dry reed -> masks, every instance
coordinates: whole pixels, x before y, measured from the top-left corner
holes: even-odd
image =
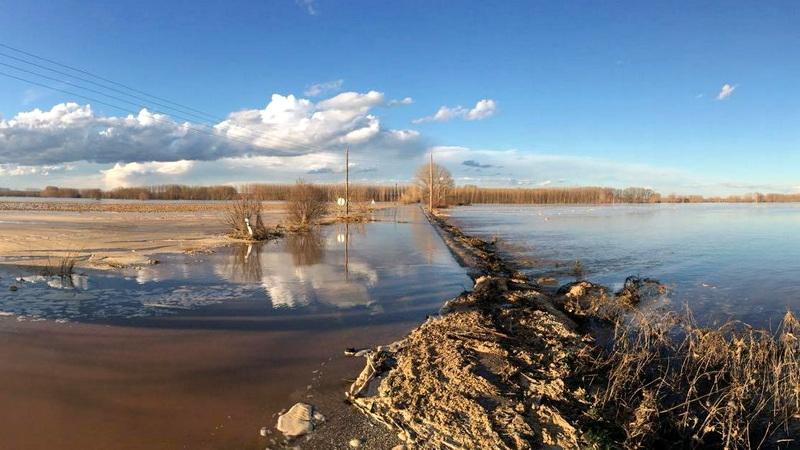
[[[787,448],[797,444],[790,435],[790,422],[797,422],[800,411],[800,345],[797,338],[800,324],[792,312],[787,312],[775,334],[759,330],[737,321],[730,321],[716,328],[700,328],[689,310],[681,316],[660,311],[644,312],[629,308],[627,314],[615,317],[613,341],[608,348],[597,355],[590,367],[592,374],[600,373],[604,383],[595,383],[595,406],[613,415],[625,432],[625,448],[667,447],[739,449],[766,448]]]

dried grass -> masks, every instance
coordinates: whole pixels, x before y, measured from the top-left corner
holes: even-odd
[[[717,328],[700,328],[688,310],[683,316],[656,311],[649,314],[632,309],[626,317],[619,317],[615,322],[613,343],[609,349],[596,356],[592,367],[607,383],[596,383],[595,406],[612,413],[625,431],[627,448],[662,446],[667,442],[689,448],[720,448],[724,449],[779,448],[797,444],[790,436],[789,422],[797,421],[800,410],[800,345],[797,336],[800,324],[792,312],[787,312],[776,334],[758,330],[738,321],[730,321]]]

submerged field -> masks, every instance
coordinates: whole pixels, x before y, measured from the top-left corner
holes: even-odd
[[[341,443],[359,437],[379,449],[381,433],[342,403],[342,394],[360,363],[343,357],[342,349],[354,345],[375,345],[400,338],[470,282],[416,207],[377,212],[371,224],[325,226],[316,234],[292,236],[260,245],[236,244],[224,237],[219,208],[182,204],[174,208],[144,204],[99,210],[64,207],[60,210],[24,210],[18,206],[0,212],[0,379],[0,421],[9,425],[0,436],[0,448],[36,448],[55,445],[77,448],[121,448],[176,447],[261,448],[281,440],[277,433],[261,437],[261,426],[273,430],[277,413],[300,400],[316,404],[327,416],[326,429],[356,433],[337,437]],[[72,256],[78,261],[68,278],[42,272],[48,267],[57,269],[62,256]],[[265,219],[273,223],[281,220],[280,211],[271,211]]]
[[[581,268],[580,278],[619,289],[627,276],[634,275],[657,279],[669,286],[669,294],[644,307],[680,310],[687,303],[703,323],[723,322],[729,318],[740,319],[759,327],[775,328],[787,309],[800,310],[800,281],[796,276],[800,268],[800,205],[790,204],[689,204],[587,205],[544,206],[530,205],[479,205],[456,208],[450,212],[453,221],[467,233],[489,240],[499,238],[501,253],[537,278],[541,276],[554,277],[561,283],[575,281],[574,264],[579,260]]]
[[[0,210],[0,352],[0,419],[11,427],[0,435],[1,447],[24,448],[58,445],[85,448],[200,447],[261,448],[284,441],[273,427],[279,412],[300,401],[314,404],[327,418],[323,428],[297,442],[308,448],[346,448],[353,438],[368,448],[390,448],[404,439],[425,447],[425,442],[522,448],[546,443],[578,448],[590,444],[667,442],[696,432],[693,424],[670,419],[669,412],[700,405],[703,398],[674,403],[687,379],[719,401],[792,411],[796,395],[779,390],[798,381],[795,341],[774,341],[738,325],[713,331],[663,313],[689,303],[706,322],[755,318],[757,326],[776,324],[796,302],[791,280],[766,291],[760,277],[773,284],[796,263],[784,253],[798,245],[792,232],[798,210],[789,206],[761,208],[696,206],[681,210],[655,205],[592,207],[477,206],[455,209],[451,221],[486,240],[467,236],[446,224],[438,236],[417,205],[376,211],[370,224],[330,224],[317,231],[259,244],[236,243],[225,237],[221,204],[106,202],[52,203],[46,206],[4,205]],[[352,401],[370,413],[362,416],[341,401],[362,364],[342,356],[344,347],[374,347],[397,341],[414,329],[400,345],[369,354],[371,374]],[[626,299],[615,295],[628,275],[659,278],[664,282],[630,309]],[[473,278],[489,272],[499,276],[448,302],[441,319],[433,318],[445,302],[473,285],[439,237],[443,236],[462,263],[479,261],[467,270]],[[700,438],[714,444],[730,421],[693,409],[691,417],[707,421]],[[704,367],[719,373],[752,373],[751,366],[775,363],[777,378],[742,377],[707,379]],[[612,323],[596,338],[588,338],[586,324]],[[370,384],[378,373],[390,383],[375,396]],[[779,422],[768,424],[773,443],[786,433]],[[686,348],[712,349],[693,362]],[[271,209],[265,219],[273,224],[282,220],[281,210]],[[686,359],[679,371],[669,362],[677,356]],[[559,285],[585,279],[590,281],[556,291]],[[372,423],[367,416],[387,421],[394,429]],[[753,391],[752,387],[775,389],[775,394]],[[64,274],[63,259],[75,262]]]

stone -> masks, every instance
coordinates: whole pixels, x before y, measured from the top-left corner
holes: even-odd
[[[314,430],[317,425],[325,420],[324,416],[320,413],[314,411],[314,406],[309,404],[300,402],[292,406],[286,413],[279,416],[276,428],[288,437],[295,437],[304,435]]]

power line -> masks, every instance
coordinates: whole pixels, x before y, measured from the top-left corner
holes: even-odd
[[[88,83],[140,100],[168,109],[174,110],[184,114],[184,113],[207,122],[209,120],[199,115],[183,111],[167,105],[155,102],[139,96],[133,95],[117,89],[110,87],[79,77],[34,63],[0,52],[0,56],[4,56],[30,65],[82,81]],[[118,98],[92,89],[80,86],[58,79],[27,70],[22,68],[4,63],[0,63],[5,66],[9,67],[38,76],[61,82],[67,84],[107,96],[111,98],[119,99]],[[124,100],[126,103],[131,103]]]
[[[78,72],[112,84],[146,96],[172,104],[188,110],[209,116],[206,113],[178,103],[150,94],[111,80],[102,77],[80,69],[76,68],[48,59],[22,50],[0,43],[0,47],[6,48],[16,52],[21,53],[39,60],[45,61],[51,64]]]
[[[0,75],[43,87],[67,94],[83,98],[87,100],[115,108],[131,113],[135,113],[135,111],[128,110],[123,107],[90,97],[50,86],[26,79],[0,71]],[[225,135],[217,134],[204,129],[191,126],[178,124],[170,120],[163,119],[156,116],[151,117],[157,121],[174,125],[179,125],[184,126],[189,130],[205,134],[216,137],[220,139],[236,142],[250,146],[259,147],[248,141],[238,140]],[[295,154],[290,154],[278,149],[269,149],[278,152],[282,152],[287,153],[281,156],[300,156]],[[277,156],[275,155],[267,155],[270,156]]]
[[[197,112],[214,120],[222,122],[226,120],[184,105],[161,98],[90,73],[85,71],[50,60],[0,43],[0,47],[4,47],[56,65],[70,69],[125,88],[162,101],[180,106],[185,109]],[[141,100],[177,111],[183,115],[184,111],[124,92],[117,89],[60,71],[0,52],[0,55],[31,65],[92,84]],[[147,108],[149,106],[131,102],[99,91],[62,80],[7,64],[0,63],[8,67],[79,88],[142,108]],[[301,144],[284,139],[278,136],[272,136],[247,128],[239,129],[252,137],[276,140],[298,150],[316,150],[316,147]],[[174,116],[189,122],[195,121],[168,111],[156,111],[155,108],[149,107],[157,112]],[[197,118],[202,118],[195,114],[187,113]],[[115,106],[111,106],[126,111],[131,111]]]
[[[186,111],[131,94],[125,92],[115,88],[38,64],[1,52],[0,55],[27,64],[106,89],[130,97],[198,118],[202,118],[198,114],[221,121],[225,120],[191,107],[159,97],[71,66],[64,64],[0,43],[0,47],[6,48],[54,65],[72,70],[123,88],[179,107]],[[246,137],[256,139],[261,138],[281,143],[291,150],[317,151],[321,150],[333,153],[338,151],[329,148],[313,146],[290,141],[279,136],[271,135],[242,126],[236,126],[237,130]],[[78,88],[121,102],[141,108],[147,108],[148,106],[133,102],[93,89],[50,76],[27,70],[17,66],[0,62],[4,66],[33,75]],[[220,134],[184,124],[186,128],[222,139],[254,147],[267,148],[279,154],[266,156],[283,156],[296,157],[303,156],[283,150]],[[2,75],[42,87],[82,98],[131,113],[137,112],[112,103],[61,89],[9,74],[0,72]],[[354,155],[358,161],[369,163],[405,162],[415,158],[402,158],[394,156],[382,155],[378,156]],[[156,110],[150,106],[154,113],[167,114],[193,124],[195,121],[174,113]],[[178,125],[175,121],[161,119],[154,116],[156,121]],[[186,113],[193,110],[199,114]]]

